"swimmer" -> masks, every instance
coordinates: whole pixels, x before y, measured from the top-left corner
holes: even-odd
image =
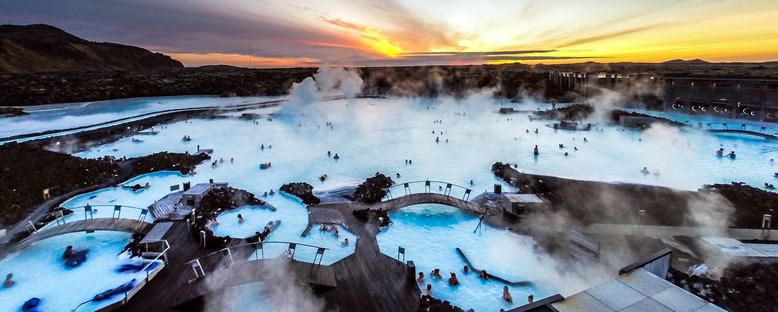
[[[535,295],[531,294],[529,295],[528,296],[528,303],[533,303],[534,301],[534,296]]]
[[[329,158],[331,155],[331,151],[328,151],[327,154]]]
[[[508,302],[511,303],[512,303],[512,298],[509,292],[509,290],[507,286],[504,286],[503,291],[503,299]]]
[[[271,189],[269,192],[269,195],[274,195],[275,194],[274,190]]]
[[[400,174],[398,173],[396,173],[396,177],[399,179],[400,178]]]
[[[649,174],[649,169],[648,171],[647,167],[644,166],[641,170],[640,172],[644,174],[645,175]]]
[[[345,239],[342,244],[343,246],[347,246],[349,245],[349,241],[348,238],[345,238]]]
[[[584,142],[588,142],[588,139],[585,137],[583,138]]]
[[[260,149],[263,150],[265,149],[264,143],[263,145],[262,143]]]
[[[578,151],[578,148],[576,147],[574,147],[574,151]]]
[[[486,271],[485,270],[481,270],[480,272],[479,270],[479,277],[485,280],[488,280],[488,275]]]
[[[731,151],[728,155],[729,158],[734,159],[736,158],[735,152],[733,151]]]
[[[470,180],[470,185],[473,185],[474,184],[473,180]]]
[[[466,264],[463,269],[463,272],[466,274],[470,273],[469,272],[469,268]]]
[[[426,293],[428,296],[432,296],[432,294],[431,290],[432,286],[431,284],[427,284],[426,289]]]
[[[559,146],[560,149],[564,148],[564,145],[560,143]]]
[[[323,224],[320,226],[320,230],[323,231],[329,231],[329,227],[325,224]]]
[[[8,273],[5,280],[3,284],[4,287],[7,288],[14,286],[16,283],[17,282],[13,281],[13,273]]]
[[[568,152],[566,152],[565,151],[564,156],[568,156]]]
[[[339,232],[337,228],[335,229],[334,230],[334,237],[339,237]]]
[[[533,151],[534,156],[535,155],[539,155],[539,152],[538,147],[536,144]]]
[[[230,158],[230,162],[233,163],[234,163],[234,158]]]
[[[450,273],[450,277],[448,281],[448,282],[450,286],[455,286],[459,284],[459,282],[457,278],[455,273],[453,272]]]
[[[238,214],[238,222],[241,224],[245,222],[245,221],[241,214]]]
[[[438,143],[439,143],[440,139],[439,141],[439,137],[436,137],[435,142]]]
[[[334,157],[332,157],[336,160],[337,160],[341,157],[337,154],[339,153],[335,153]]]
[[[70,258],[73,254],[74,253],[73,246],[69,245],[68,245],[62,255],[62,260],[66,260]]]
[[[539,132],[538,128],[536,128],[534,132],[536,134],[540,133]]]
[[[436,268],[431,271],[430,275],[435,278],[442,279],[442,275],[440,274],[440,270],[437,268]]]
[[[719,148],[721,149],[717,150],[716,154],[718,157],[722,157],[723,155],[724,150],[723,148]]]
[[[424,275],[423,272],[419,272],[417,280],[417,283],[421,283],[424,279]]]

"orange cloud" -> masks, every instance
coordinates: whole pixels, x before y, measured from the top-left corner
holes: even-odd
[[[180,61],[186,66],[198,66],[220,64],[226,64],[243,67],[298,67],[313,66],[321,61],[314,58],[284,58],[264,57],[241,54],[213,53],[207,53],[203,54],[197,53],[168,53],[162,52]]]
[[[364,50],[375,52],[389,57],[394,58],[404,52],[404,50],[398,43],[394,42],[380,30],[367,26],[363,26],[351,23],[338,19],[328,19],[324,17],[320,17],[321,20],[326,23],[351,32],[359,38],[361,43],[365,46]]]

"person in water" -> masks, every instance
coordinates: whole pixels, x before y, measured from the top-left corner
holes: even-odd
[[[424,279],[424,275],[423,272],[419,272],[417,280],[417,283],[421,283]]]
[[[347,246],[349,245],[349,241],[347,237],[343,242],[342,244],[343,246]]]
[[[463,269],[464,274],[468,274],[469,272],[469,268],[466,264]]]
[[[648,171],[647,167],[644,166],[641,170],[641,174],[642,173],[645,175],[649,174],[649,169]]]
[[[450,273],[450,277],[448,281],[448,282],[450,286],[455,286],[459,284],[459,282],[457,278],[455,273],[453,272]]]
[[[721,149],[717,150],[716,155],[720,157],[723,156],[724,149],[723,148],[719,148]]]
[[[62,260],[66,260],[70,258],[73,254],[74,253],[73,246],[69,245],[68,245],[62,255]]]
[[[333,158],[337,160],[338,159],[341,157],[337,154],[339,153],[335,153],[334,157]]]
[[[534,296],[535,295],[531,294],[529,295],[528,296],[528,303],[533,303],[534,301]]]
[[[8,273],[5,280],[3,284],[4,287],[7,288],[14,286],[16,283],[17,282],[13,281],[13,273]]]
[[[241,224],[245,222],[245,221],[241,214],[238,214],[238,222]]]
[[[535,145],[533,152],[534,155],[539,155],[538,145]]]
[[[512,298],[509,292],[509,290],[507,286],[504,286],[503,291],[503,299],[509,303],[512,303]]]
[[[439,268],[435,268],[430,274],[431,276],[435,278],[442,279],[442,274],[441,276]]]
[[[728,155],[728,157],[732,159],[736,158],[735,152],[733,151],[731,151]]]
[[[428,283],[426,286],[426,293],[428,296],[432,296],[431,288],[432,290],[432,285]]]
[[[481,270],[479,273],[479,277],[485,280],[488,280],[488,275],[486,271],[485,270]]]

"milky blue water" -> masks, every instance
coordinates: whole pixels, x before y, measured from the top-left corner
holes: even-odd
[[[308,182],[318,191],[356,184],[379,171],[390,175],[398,182],[433,179],[467,186],[472,179],[473,197],[497,184],[505,184],[489,171],[495,161],[511,162],[524,172],[587,180],[640,183],[694,190],[705,184],[741,181],[759,187],[766,183],[778,182],[773,173],[778,170],[770,159],[778,158],[778,144],[751,136],[713,135],[692,129],[654,128],[645,131],[625,130],[615,126],[596,126],[592,132],[553,130],[547,121],[530,120],[526,114],[501,115],[495,112],[502,106],[531,111],[547,107],[542,103],[514,103],[482,97],[473,97],[465,100],[437,99],[363,99],[316,102],[308,106],[285,106],[271,116],[257,121],[230,119],[196,119],[155,128],[161,134],[154,136],[134,136],[144,142],[137,143],[128,138],[81,152],[77,156],[94,158],[106,155],[136,157],[167,150],[173,152],[196,152],[197,146],[214,149],[213,160],[225,160],[212,167],[209,161],[199,165],[195,176],[185,176],[172,172],[153,173],[133,179],[130,184],[150,182],[152,188],[140,192],[111,188],[79,196],[63,205],[74,207],[89,203],[146,207],[169,192],[169,185],[187,182],[200,183],[213,179],[260,195],[287,182]],[[431,266],[440,266],[444,274],[461,270],[456,257],[449,257],[454,247],[461,246],[476,264],[519,279],[543,268],[543,262],[532,262],[529,239],[487,227],[480,233],[472,234],[472,217],[451,212],[413,212],[415,208],[400,210],[395,223],[378,239],[409,248],[408,257],[429,272]],[[268,238],[274,241],[291,241],[328,247],[324,262],[335,261],[353,252],[353,247],[339,246],[341,239],[313,230],[308,238],[299,237],[307,223],[307,210],[298,200],[277,194],[262,198],[279,209],[274,212],[247,206],[220,216],[216,233],[240,237],[251,235],[271,220],[282,220],[281,227]],[[461,287],[450,292],[442,282],[433,282],[434,295],[468,298],[456,299],[463,307],[502,308],[499,285],[460,276]],[[497,256],[483,256],[474,248],[494,241],[517,245],[504,256],[526,255],[517,261]],[[556,287],[553,283],[532,288],[511,288],[516,303],[526,302],[526,293],[551,294]],[[737,152],[737,159],[715,157],[718,147]],[[427,214],[436,214],[431,228],[426,228],[428,220],[415,217]],[[434,246],[413,247],[414,241],[436,242]],[[244,214],[248,223],[237,225],[236,213]],[[260,170],[258,164],[272,162],[272,168]],[[541,154],[534,158],[531,151],[536,144]],[[327,151],[340,154],[339,161],[328,156]],[[184,135],[191,136],[192,142],[180,141]],[[644,166],[652,173],[645,175],[639,171]],[[325,173],[329,178],[322,183],[318,178]],[[419,249],[439,250],[435,255]],[[505,191],[516,191],[511,187],[503,185]],[[396,250],[385,253],[395,256]]]
[[[169,110],[215,106],[229,106],[275,100],[283,97],[239,97],[223,98],[215,96],[176,96],[174,97],[154,97],[121,99],[90,102],[55,104],[25,107],[25,111],[30,115],[7,118],[0,118],[0,138],[24,134],[88,126],[146,114],[152,114]]]
[[[540,266],[549,266],[543,263],[542,257],[533,252],[534,241],[531,237],[523,236],[504,230],[483,225],[474,233],[479,221],[478,217],[455,208],[441,205],[428,204],[410,206],[394,211],[389,215],[393,223],[377,235],[378,242],[382,252],[390,257],[397,257],[398,247],[405,247],[406,260],[413,260],[418,272],[424,272],[425,278],[419,285],[423,291],[427,284],[432,284],[432,295],[466,309],[472,308],[476,311],[496,311],[501,308],[508,309],[527,303],[527,296],[532,294],[537,298],[543,298],[554,293],[554,285],[546,284],[544,280],[538,280],[542,277]],[[508,287],[513,299],[512,304],[502,299],[503,283],[493,280],[483,280],[478,277],[477,272],[463,273],[465,262],[456,251],[457,247],[461,249],[471,262],[473,266],[510,281],[523,281],[527,280],[535,282],[534,286]],[[449,286],[448,281],[451,272],[455,273],[460,283],[458,286]],[[432,278],[429,272],[438,267],[444,279]]]
[[[19,311],[23,303],[34,296],[41,299],[40,311],[70,311],[80,303],[89,300],[99,293],[126,283],[136,276],[131,273],[119,273],[115,271],[118,266],[129,261],[126,254],[118,255],[131,238],[130,233],[99,231],[90,234],[80,233],[65,234],[42,240],[22,251],[11,254],[0,260],[0,272],[4,279],[7,273],[14,273],[15,286],[8,288],[0,288],[0,311]],[[66,268],[60,258],[67,245],[72,245],[76,249],[89,248],[88,260],[76,268]],[[121,294],[106,300],[85,304],[77,311],[93,311],[123,298]]]

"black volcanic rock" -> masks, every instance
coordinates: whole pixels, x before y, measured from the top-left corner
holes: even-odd
[[[284,192],[295,196],[301,199],[307,205],[313,205],[317,204],[321,202],[321,200],[313,194],[313,188],[310,184],[302,182],[298,182],[296,183],[291,183],[285,184],[281,186],[280,190]]]
[[[353,200],[368,203],[373,203],[380,202],[383,197],[386,196],[386,188],[390,187],[393,183],[392,179],[380,173],[376,173],[374,177],[369,178],[357,187],[353,196]]]
[[[104,43],[92,42],[75,36],[53,26],[38,24],[25,26],[11,25],[0,25],[0,72],[22,73],[35,72],[77,72],[100,71],[139,71],[177,69],[183,68],[182,63],[160,53],[154,53],[143,48],[113,43]]]

